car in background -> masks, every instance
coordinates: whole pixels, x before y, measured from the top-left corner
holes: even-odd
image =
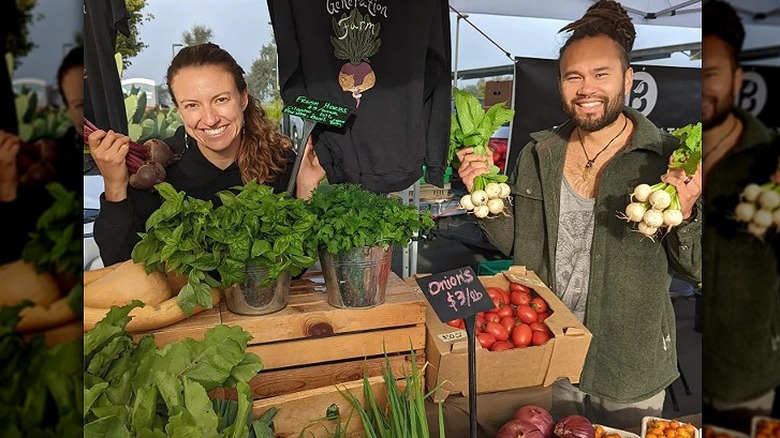
[[[511,130],[508,123],[498,128],[489,141],[488,146],[493,152],[493,160],[495,165],[499,167],[503,174],[506,170],[506,163],[509,146],[509,138]]]
[[[304,121],[299,117],[283,113],[283,117],[280,121],[279,131],[290,138],[292,142],[293,150],[297,152],[303,131]]]

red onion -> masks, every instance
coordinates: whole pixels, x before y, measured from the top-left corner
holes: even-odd
[[[555,425],[554,432],[555,436],[562,438],[594,438],[595,436],[593,425],[587,417],[575,414],[566,417],[561,420]]]
[[[527,421],[531,423],[547,438],[551,437],[555,425],[555,421],[550,412],[540,406],[532,405],[527,405],[518,409],[512,418],[514,420],[518,420]]]
[[[546,438],[544,434],[533,424],[528,421],[522,420],[510,420],[499,429],[495,438]]]

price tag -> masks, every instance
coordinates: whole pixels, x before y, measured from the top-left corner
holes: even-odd
[[[416,279],[426,298],[430,303],[439,318],[443,322],[475,315],[480,312],[494,308],[494,304],[471,267],[465,267]]]
[[[338,127],[343,127],[346,121],[350,116],[352,111],[350,108],[324,101],[320,101],[304,96],[298,96],[295,100],[284,108],[283,112],[303,119]]]
[[[451,332],[441,334],[437,337],[443,342],[453,342],[467,338],[467,334],[465,330],[459,330]]]

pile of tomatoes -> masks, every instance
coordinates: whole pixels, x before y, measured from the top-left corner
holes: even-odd
[[[495,307],[489,311],[478,313],[476,317],[476,337],[481,346],[492,351],[497,351],[545,344],[553,335],[544,321],[551,313],[547,302],[530,287],[517,283],[511,283],[508,291],[499,287],[487,287],[486,291],[494,303]],[[453,327],[464,329],[464,320],[460,318],[446,323]]]

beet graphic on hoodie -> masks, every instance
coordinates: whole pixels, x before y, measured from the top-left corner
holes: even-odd
[[[330,183],[357,183],[376,193],[388,193],[406,189],[422,176],[422,167],[426,166],[426,181],[442,188],[447,159],[451,111],[451,60],[450,17],[447,0],[267,0],[277,48],[280,91],[285,104],[290,104],[299,96],[351,108],[353,113],[342,128],[318,125],[313,134],[315,150]]]

